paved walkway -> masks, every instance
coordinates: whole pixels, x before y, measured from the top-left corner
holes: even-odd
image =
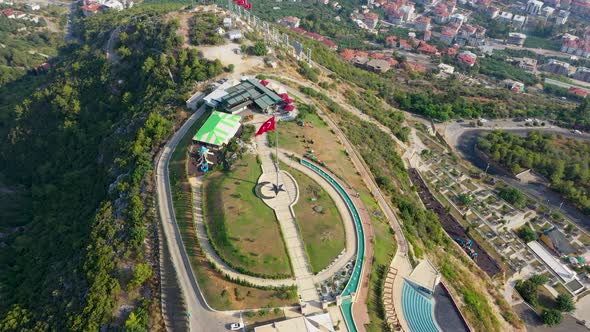
[[[205,227],[202,208],[202,179],[199,177],[193,177],[189,179],[192,191],[194,215],[196,226],[197,237],[200,245],[208,260],[212,261],[221,272],[230,278],[243,280],[256,285],[263,286],[273,286],[277,287],[284,286],[290,286],[295,285],[295,280],[291,279],[268,279],[251,276],[241,273],[228,266],[217,254],[210,243]]]
[[[410,331],[409,326],[403,314],[402,303],[402,292],[404,279],[409,276],[413,269],[405,253],[398,250],[390,265],[390,270],[395,269],[396,276],[393,282],[393,287],[387,291],[392,292],[394,311],[397,315],[396,317],[403,331]],[[387,317],[388,321],[389,317]]]
[[[302,165],[298,162],[288,157],[294,153],[281,149],[279,152],[279,159],[287,165],[305,174],[318,184],[325,190],[335,203],[343,222],[345,230],[345,243],[346,247],[344,253],[332,262],[328,267],[321,271],[313,278],[316,283],[324,281],[330,278],[337,272],[343,268],[349,261],[355,257],[357,251],[356,240],[357,234],[356,234],[352,217],[342,198],[331,184],[318,174],[309,168]]]
[[[316,290],[312,271],[305,251],[305,247],[298,229],[292,206],[297,202],[299,194],[299,189],[297,183],[291,175],[283,171],[279,172],[273,161],[272,151],[267,142],[267,133],[256,137],[257,148],[261,163],[262,173],[258,181],[259,184],[266,183],[261,189],[262,194],[266,197],[273,197],[271,198],[263,198],[264,202],[273,209],[278,220],[291,262],[300,298],[303,305],[307,305],[303,312],[316,311],[321,308],[319,296]],[[276,193],[272,192],[272,186],[278,182],[278,186],[282,186],[283,191]]]

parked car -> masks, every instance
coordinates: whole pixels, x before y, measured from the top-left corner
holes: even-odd
[[[235,331],[240,330],[244,328],[244,324],[241,322],[235,322],[237,323],[232,323],[230,326],[230,330]]]

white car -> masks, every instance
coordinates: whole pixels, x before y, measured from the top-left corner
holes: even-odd
[[[240,330],[244,328],[244,324],[241,322],[237,322],[239,323],[232,323],[230,326],[230,330],[235,331]]]

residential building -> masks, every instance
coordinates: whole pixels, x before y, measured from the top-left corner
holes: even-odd
[[[571,12],[581,16],[586,16],[586,17],[590,16],[590,0],[573,0],[571,4]]]
[[[442,63],[438,65],[438,67],[441,73],[449,74],[450,75],[454,73],[454,67],[443,63]]]
[[[541,15],[547,17],[549,17],[553,15],[555,11],[555,8],[547,6],[548,7],[543,7],[541,11]]]
[[[526,34],[520,33],[510,32],[506,41],[507,44],[511,44],[521,46],[523,46],[525,41],[527,37]]]
[[[505,87],[514,92],[519,93],[523,93],[525,90],[525,85],[521,82],[515,81],[508,79],[503,81]]]
[[[424,41],[421,41],[417,49],[420,53],[426,54],[429,55],[440,55],[439,51],[438,50],[435,46],[431,45],[430,45]]]
[[[365,65],[366,69],[377,73],[384,73],[391,69],[391,66],[389,62],[385,60],[381,59],[372,59],[365,63]]]
[[[429,30],[430,30],[431,17],[421,16],[415,20],[414,25],[416,29],[424,31]]]
[[[500,12],[498,8],[491,6],[486,8],[485,13],[492,19],[493,19],[497,18],[500,14]]]
[[[449,44],[453,43],[457,35],[459,27],[460,26],[454,23],[451,23],[443,27],[440,36],[440,40],[445,43]]]
[[[473,53],[469,51],[465,51],[465,52],[460,53],[457,55],[457,59],[464,64],[471,67],[471,66],[475,65],[477,58],[477,56]]]
[[[300,23],[300,19],[298,17],[292,16],[287,16],[278,20],[278,23],[286,27],[295,28],[299,27]]]
[[[555,8],[559,8],[560,6],[560,0],[545,0],[545,5],[554,7]]]
[[[555,23],[559,25],[565,24],[567,21],[569,17],[570,12],[565,10],[560,10],[555,17]]]
[[[3,11],[2,9],[2,14],[6,17],[10,19],[14,19],[15,17],[14,11],[11,9],[4,9]]]
[[[25,6],[27,9],[35,11],[40,9],[40,5],[33,3],[28,3],[30,4],[26,4]]]
[[[523,69],[528,72],[532,72],[532,73],[536,72],[537,66],[537,61],[536,59],[528,58],[525,57],[519,60],[519,66],[522,70]]]
[[[585,98],[588,96],[589,92],[586,90],[581,88],[575,87],[570,87],[568,91],[571,94],[581,98]]]
[[[460,26],[464,23],[465,19],[465,17],[464,15],[459,13],[454,13],[456,14],[452,14],[449,19],[449,22],[458,24]]]
[[[227,32],[227,37],[231,40],[241,39],[243,36],[241,30],[232,30]]]
[[[544,4],[543,2],[536,0],[530,0],[527,2],[526,9],[527,13],[528,13],[531,15],[537,15],[541,13],[541,10]]]
[[[526,16],[516,15],[514,15],[513,18],[512,23],[513,27],[517,29],[521,29],[524,25],[525,24],[527,19]]]
[[[14,15],[16,19],[23,19],[28,15],[25,12],[21,11],[14,11]]]
[[[554,59],[549,59],[549,63],[545,66],[544,70],[558,75],[568,76],[569,74],[570,64]]]
[[[582,67],[578,67],[576,70],[576,71],[572,76],[574,79],[587,82],[590,82],[590,68]]]
[[[508,24],[512,22],[513,14],[509,12],[500,12],[499,17],[499,21],[504,23],[508,23]]]
[[[413,49],[412,45],[406,40],[401,40],[400,39],[398,48],[400,49],[409,51]]]
[[[590,39],[582,39],[578,37],[567,34],[562,38],[561,52],[567,53],[586,58],[590,58]]]
[[[96,13],[100,10],[101,6],[100,4],[93,2],[91,2],[86,5],[82,6],[81,6],[84,16],[88,17]]]
[[[124,9],[124,5],[120,2],[116,0],[109,0],[105,2],[104,1],[103,6],[106,8],[113,9],[119,11],[123,10]]]
[[[375,29],[378,23],[379,19],[379,17],[377,13],[376,13],[369,12],[364,14],[363,21],[366,25],[368,29],[372,30]]]
[[[225,17],[223,20],[223,27],[226,28],[231,28],[232,26],[232,18],[230,17]]]
[[[430,40],[432,35],[432,31],[430,30],[426,30],[424,33],[424,38],[423,36],[424,41],[428,41]]]

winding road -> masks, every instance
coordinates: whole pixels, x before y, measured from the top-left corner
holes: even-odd
[[[159,213],[166,241],[169,249],[170,257],[175,269],[178,281],[184,295],[190,331],[225,331],[229,323],[237,321],[239,316],[239,312],[217,312],[210,308],[206,302],[200,290],[190,264],[176,220],[172,203],[168,167],[172,153],[178,144],[198,118],[204,114],[205,108],[203,107],[193,113],[190,117],[165,145],[157,161],[156,170],[157,200]],[[169,278],[175,276],[165,276]]]

